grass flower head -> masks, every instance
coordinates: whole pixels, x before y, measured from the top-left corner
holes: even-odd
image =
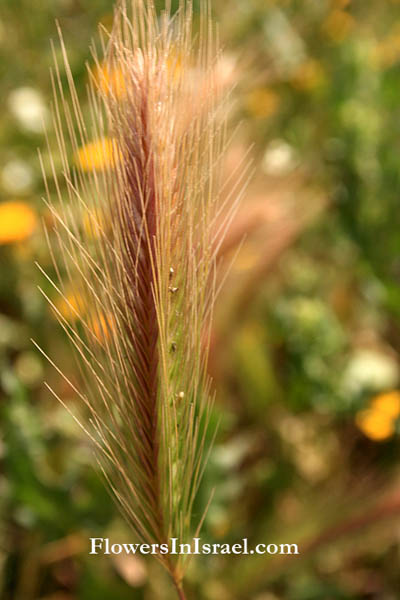
[[[58,197],[47,199],[55,224],[50,240],[58,281],[52,282],[62,300],[51,305],[74,347],[82,370],[83,387],[79,389],[65,376],[87,411],[79,420],[95,446],[100,465],[123,514],[142,542],[161,543],[173,536],[185,541],[192,531],[194,502],[207,456],[211,396],[206,374],[207,338],[214,296],[215,244],[213,223],[218,216],[221,237],[218,172],[225,140],[226,112],[216,76],[218,50],[206,8],[201,9],[198,41],[194,43],[192,4],[183,2],[174,17],[167,8],[159,19],[152,2],[134,0],[129,8],[124,2],[118,6],[111,36],[102,38],[103,56],[95,59],[95,66],[90,72],[90,123],[83,117],[63,45],[62,49],[70,93],[68,97],[63,90],[58,68],[53,79],[57,102],[53,117],[64,171],[61,181],[52,162]],[[167,556],[159,556],[183,598],[181,582],[185,566],[180,556],[175,563]],[[96,235],[91,235],[76,215],[83,210],[88,220],[96,223]],[[79,297],[84,310],[74,310],[70,297]],[[67,198],[62,191],[62,182],[67,188]],[[196,515],[198,526],[202,515]]]

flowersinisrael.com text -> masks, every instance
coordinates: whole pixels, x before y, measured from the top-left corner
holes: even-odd
[[[260,543],[250,548],[248,542],[248,538],[243,538],[240,542],[232,544],[224,543],[202,543],[200,538],[193,538],[192,543],[179,543],[178,538],[170,538],[168,543],[155,544],[137,543],[111,543],[109,538],[90,538],[90,554],[99,554],[112,555],[125,553],[128,554],[193,554],[234,554],[238,555],[245,554],[299,554],[299,552],[297,544],[281,543],[282,544],[268,543]]]

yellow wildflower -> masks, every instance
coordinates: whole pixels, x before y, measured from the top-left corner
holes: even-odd
[[[240,271],[247,271],[255,267],[259,258],[259,252],[254,246],[253,248],[248,242],[238,255],[237,259],[235,261],[234,266],[235,270]]]
[[[109,138],[103,138],[87,144],[78,150],[75,159],[76,164],[84,171],[101,170],[114,167],[118,154],[115,145],[115,141]]]
[[[396,390],[380,394],[379,394],[372,399],[371,404],[371,408],[375,411],[379,412],[388,416],[388,418],[396,419],[400,414],[400,391]]]
[[[356,419],[356,423],[358,427],[366,436],[375,441],[382,441],[392,436],[394,432],[394,422],[383,413],[369,409],[357,413]]]
[[[323,84],[325,79],[323,67],[318,61],[311,59],[301,63],[293,76],[292,81],[293,86],[302,90],[311,90],[319,87]]]
[[[100,90],[107,94],[113,95],[118,99],[123,98],[126,94],[126,83],[122,69],[118,68],[111,68],[105,65],[102,65],[97,68],[95,72],[95,77]]]
[[[122,68],[109,66],[109,65],[104,64],[94,68],[94,76],[100,90],[105,94],[114,96],[116,99],[120,100],[124,98],[127,93],[126,74]],[[172,83],[177,81],[182,69],[182,57],[179,53],[172,49],[165,59],[165,63],[167,71],[171,78]]]
[[[102,233],[107,227],[107,223],[104,215],[99,213],[95,214],[85,212],[83,216],[83,226],[85,233],[89,239],[98,239],[101,237]]]
[[[372,62],[374,67],[379,67],[388,68],[397,63],[400,59],[400,27],[397,23],[392,29],[387,37],[383,39],[373,48],[372,55]]]
[[[87,324],[95,336],[100,341],[104,341],[109,338],[111,332],[114,327],[114,320],[111,314],[104,315],[101,313],[97,314],[94,308],[90,309],[83,295],[76,291],[67,291],[65,296],[57,298],[54,304],[62,316],[71,323],[75,323],[82,320]],[[85,335],[90,335],[87,331]]]
[[[166,59],[166,63],[167,71],[172,83],[176,82],[178,80],[179,76],[182,71],[182,57],[176,50],[172,49],[168,55]]]
[[[110,338],[111,332],[114,328],[114,322],[111,314],[106,315],[100,314],[92,314],[90,317],[90,326],[93,332],[96,337],[100,342],[104,342]]]
[[[400,415],[400,391],[394,390],[389,392],[383,393],[373,397],[368,408],[357,413],[356,418],[356,423],[358,427],[366,436],[375,441],[382,441],[392,436],[395,431],[395,421]]]
[[[277,93],[267,88],[258,88],[248,94],[246,100],[246,106],[251,115],[257,118],[267,118],[276,112],[279,104],[279,97]]]
[[[100,18],[99,23],[106,30],[111,34],[112,29],[114,21],[114,16],[112,12],[107,12]]]
[[[8,244],[22,241],[28,238],[33,232],[37,224],[37,216],[33,209],[27,204],[23,202],[12,201],[0,203],[0,244]]]
[[[335,42],[341,42],[347,37],[353,28],[355,23],[354,18],[347,12],[343,10],[337,9],[331,12],[323,23],[322,28],[325,33]]]
[[[75,292],[67,292],[65,296],[61,297],[61,296],[54,302],[55,306],[64,318],[72,322],[77,321],[82,313],[82,309],[84,308],[85,304],[83,297]]]

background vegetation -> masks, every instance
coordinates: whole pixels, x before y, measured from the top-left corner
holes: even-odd
[[[256,172],[221,251],[221,265],[229,264],[243,242],[219,297],[214,328],[210,367],[218,393],[214,416],[222,421],[203,485],[204,499],[213,487],[217,490],[202,531],[203,541],[232,543],[246,536],[252,542],[298,542],[300,557],[204,556],[194,562],[187,580],[192,597],[207,600],[397,600],[400,587],[400,393],[399,389],[400,315],[400,3],[395,0],[214,0],[212,4],[226,50],[218,67],[227,83],[236,83],[236,113],[243,123],[227,157],[227,177],[242,158],[250,142]],[[155,562],[137,557],[89,557],[88,538],[98,536],[132,541],[94,467],[91,446],[64,409],[49,394],[42,382],[48,380],[67,404],[76,403],[61,379],[30,344],[32,337],[61,362],[72,380],[79,378],[68,345],[36,285],[47,286],[34,263],[51,264],[42,227],[51,227],[51,219],[41,198],[44,193],[36,148],[41,148],[46,163],[45,135],[54,136],[49,109],[52,95],[49,71],[52,61],[49,39],[56,38],[55,18],[61,23],[80,97],[84,102],[89,42],[99,21],[107,28],[112,24],[112,0],[40,0],[1,0],[0,59],[2,110],[0,116],[0,303],[1,462],[0,589],[4,600],[169,599],[174,591]]]

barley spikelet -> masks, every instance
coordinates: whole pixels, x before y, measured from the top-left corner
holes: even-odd
[[[117,7],[111,35],[103,33],[100,55],[94,54],[94,66],[89,71],[89,111],[84,115],[79,104],[62,40],[61,44],[69,92],[65,94],[58,66],[52,79],[55,92],[54,123],[62,165],[62,176],[51,158],[49,171],[47,204],[53,216],[54,228],[48,235],[56,276],[49,279],[68,311],[49,299],[60,323],[72,343],[81,369],[83,385],[78,387],[55,365],[85,406],[85,414],[77,417],[95,446],[101,467],[123,514],[139,538],[148,544],[161,543],[174,536],[184,542],[193,531],[193,505],[208,453],[207,430],[209,424],[211,397],[206,372],[208,337],[214,294],[216,242],[212,232],[220,239],[230,213],[221,221],[219,166],[225,142],[226,111],[216,76],[218,49],[206,7],[201,10],[199,35],[192,35],[192,2],[185,2],[173,17],[168,8],[159,18],[151,1],[134,0],[131,7],[123,3]],[[181,579],[186,565],[180,556],[174,564],[168,556],[158,555],[172,576],[182,599]],[[218,231],[212,226],[218,218]],[[202,515],[195,515],[198,526]]]

